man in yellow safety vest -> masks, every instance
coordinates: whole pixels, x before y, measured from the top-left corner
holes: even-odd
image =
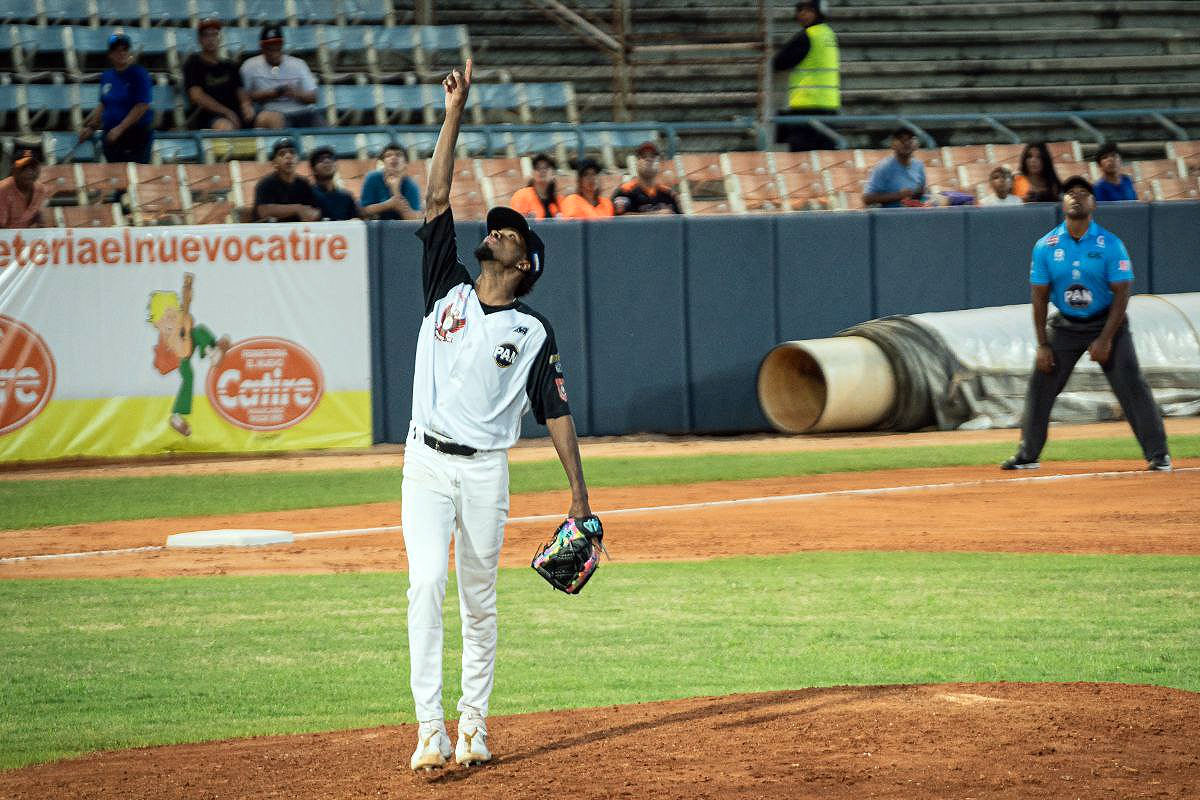
[[[775,71],[790,70],[788,77],[788,107],[786,114],[830,115],[839,113],[841,106],[838,44],[833,30],[825,19],[825,0],[802,0],[796,4],[795,19],[803,29],[785,45],[772,60]],[[833,148],[833,143],[824,135],[807,125],[780,126],[779,141],[788,141],[791,151]]]

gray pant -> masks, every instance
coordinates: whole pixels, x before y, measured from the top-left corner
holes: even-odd
[[[1022,425],[1022,438],[1019,454],[1030,460],[1037,460],[1045,444],[1051,411],[1055,401],[1065,386],[1078,360],[1102,331],[1107,315],[1088,321],[1078,321],[1056,314],[1049,321],[1047,328],[1049,343],[1054,353],[1055,367],[1049,375],[1034,368],[1028,388]],[[1159,408],[1140,369],[1126,319],[1114,336],[1110,357],[1102,369],[1148,461],[1168,454],[1166,436]]]

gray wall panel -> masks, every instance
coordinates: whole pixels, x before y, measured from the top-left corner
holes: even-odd
[[[868,215],[831,212],[810,212],[803,214],[782,215],[776,218],[777,294],[778,341],[827,337],[841,330],[872,317],[870,219]]]
[[[966,214],[980,211],[972,208],[916,209],[902,208],[873,211],[872,255],[874,264],[875,314],[880,316],[963,309],[967,303],[966,280],[963,260],[966,244]]]
[[[744,217],[719,220],[693,218],[685,220],[686,249],[689,255],[687,269],[686,308],[691,369],[690,393],[693,429],[700,432],[762,430],[767,424],[759,409],[755,386],[758,363],[776,341],[773,219],[766,217]]]
[[[1151,291],[1158,293],[1189,292],[1200,291],[1200,202],[1159,202],[1151,204]]]
[[[683,238],[684,220],[680,217],[654,217],[591,222],[584,225],[588,258],[588,323],[591,373],[592,433],[598,435],[622,434],[640,431],[683,432],[690,428],[687,398],[688,374],[684,309],[685,251]]]
[[[1133,293],[1144,293],[1149,291],[1152,268],[1150,261],[1150,208],[1148,204],[1139,202],[1099,203],[1093,219],[1100,225],[1118,236],[1124,243],[1132,260],[1134,273]]]
[[[966,308],[1025,303],[1030,301],[1029,274],[1032,249],[1036,240],[1055,227],[1058,221],[1055,206],[1048,204],[1036,204],[1027,206],[994,207],[973,209],[966,214],[966,248],[964,260],[967,291]]]

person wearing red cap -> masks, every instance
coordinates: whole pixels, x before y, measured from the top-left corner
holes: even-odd
[[[276,24],[266,24],[260,34],[261,54],[247,59],[241,66],[242,82],[252,100],[259,106],[254,125],[259,128],[316,127],[321,125],[322,121],[316,107],[317,83],[309,67],[303,60],[283,53],[283,28]]]
[[[99,127],[103,132],[103,153],[107,162],[121,162],[150,163],[153,136],[152,81],[147,69],[133,62],[130,37],[120,30],[110,36],[108,43],[108,57],[112,67],[101,74],[100,103],[89,115],[79,135],[80,142],[89,139]]]
[[[649,140],[639,145],[635,151],[638,175],[617,188],[612,197],[615,215],[634,214],[677,214],[681,213],[675,193],[667,186],[659,181],[661,153],[657,146]]]
[[[185,91],[192,106],[189,116],[190,129],[234,130],[253,127],[254,111],[249,95],[243,87],[239,68],[232,60],[219,58],[222,22],[213,18],[206,18],[198,24],[197,31],[201,51],[189,56],[183,67]]]
[[[42,212],[48,197],[45,187],[38,183],[41,163],[41,153],[34,147],[18,146],[14,157],[12,174],[0,182],[0,229],[43,227],[44,223]]]

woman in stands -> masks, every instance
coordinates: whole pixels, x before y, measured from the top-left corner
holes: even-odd
[[[533,176],[528,186],[517,191],[512,197],[509,205],[524,216],[535,219],[553,218],[561,216],[561,199],[558,195],[555,179],[556,162],[549,156],[541,152],[532,158]]]
[[[1012,193],[1022,198],[1026,203],[1039,202],[1059,202],[1061,194],[1061,183],[1056,173],[1050,153],[1044,142],[1028,143],[1021,153],[1018,175],[1014,179]]]
[[[89,139],[99,127],[103,132],[103,153],[107,162],[123,162],[150,163],[153,133],[152,92],[152,80],[146,69],[132,61],[130,36],[117,31],[108,40],[108,55],[112,67],[101,74],[100,104],[89,115],[79,135],[80,141]]]
[[[576,164],[577,178],[577,192],[562,199],[562,216],[569,218],[583,219],[613,217],[615,212],[612,200],[602,194],[599,183],[600,166],[593,158],[583,158]]]
[[[423,219],[420,201],[420,190],[416,183],[405,174],[407,159],[404,150],[397,144],[389,143],[379,152],[378,160],[384,168],[370,173],[365,178],[360,199],[360,206],[366,214],[378,219],[405,220]]]

